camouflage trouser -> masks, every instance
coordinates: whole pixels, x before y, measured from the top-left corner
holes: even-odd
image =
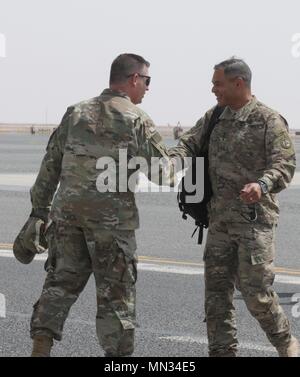
[[[63,327],[70,308],[84,288],[92,272],[96,280],[97,302],[97,311],[96,324],[98,339],[106,354],[113,356],[121,356],[133,354],[134,346],[135,304],[135,284],[137,275],[135,251],[136,247],[135,235],[134,231],[110,231],[101,229],[95,230],[74,227],[57,223],[53,223],[47,233],[49,248],[49,255],[45,266],[48,273],[46,279],[40,299],[35,305],[31,321],[31,337],[38,335],[52,336],[57,340],[61,340]]]
[[[254,318],[256,318],[270,341],[275,347],[282,346],[288,343],[290,339],[290,324],[279,303],[278,297],[272,288],[274,280],[274,268],[273,264],[274,254],[274,227],[263,224],[224,223],[215,221],[210,224],[204,255],[205,267],[205,305],[209,350],[210,356],[235,356],[238,344],[233,296],[235,287],[240,290],[248,309]]]

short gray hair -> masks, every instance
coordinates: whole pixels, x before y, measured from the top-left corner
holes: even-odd
[[[129,75],[139,72],[144,66],[149,67],[150,63],[141,56],[135,54],[129,53],[125,53],[118,56],[113,62],[111,66],[110,79],[110,84],[114,84],[123,82],[127,79]]]
[[[214,70],[223,69],[226,76],[228,76],[236,78],[238,77],[243,79],[246,84],[250,89],[251,85],[252,73],[248,65],[241,59],[240,59],[233,57],[231,58],[226,60],[214,66]]]

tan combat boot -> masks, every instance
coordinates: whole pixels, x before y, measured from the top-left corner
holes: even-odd
[[[47,336],[42,335],[38,335],[33,337],[33,348],[32,352],[31,357],[50,357],[50,352],[53,345],[53,339]]]
[[[300,348],[298,340],[293,336],[292,336],[290,341],[287,345],[282,347],[278,347],[277,350],[280,358],[281,357],[299,357],[299,352]]]

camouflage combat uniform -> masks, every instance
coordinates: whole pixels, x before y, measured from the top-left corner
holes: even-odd
[[[60,340],[62,336],[62,329],[70,308],[84,288],[91,274],[95,276],[97,295],[97,313],[96,324],[99,341],[108,356],[130,355],[134,348],[135,306],[135,284],[137,277],[137,267],[135,230],[139,225],[138,213],[133,192],[99,192],[97,188],[97,179],[102,171],[97,165],[98,159],[104,156],[112,158],[118,167],[120,149],[127,150],[128,159],[140,156],[150,161],[152,157],[160,157],[167,156],[166,148],[161,142],[161,138],[150,118],[130,101],[128,96],[106,89],[100,96],[73,106],[68,109],[60,125],[51,137],[36,181],[31,190],[32,205],[36,212],[51,208],[50,217],[52,222],[46,233],[49,245],[49,255],[45,266],[48,272],[41,296],[35,305],[31,321],[31,336],[44,335]],[[167,173],[160,169],[158,178]],[[116,179],[127,172],[121,170]],[[59,183],[58,189],[51,206],[52,199]]]
[[[235,356],[237,347],[235,309],[233,305],[233,295],[235,287],[239,289],[251,314],[256,318],[272,344],[276,347],[287,345],[291,336],[289,322],[278,301],[278,297],[272,288],[274,280],[274,236],[279,214],[279,209],[275,194],[286,188],[291,181],[295,170],[295,152],[287,130],[287,124],[279,114],[258,101],[254,96],[243,108],[236,112],[226,107],[212,133],[209,146],[209,171],[213,192],[213,196],[208,208],[210,223],[204,254],[205,268],[205,306],[210,356]],[[210,109],[197,124],[182,137],[178,146],[169,153],[183,157],[200,155],[198,149],[212,113]],[[268,185],[269,193],[263,196],[258,203],[247,205],[240,200],[239,193],[245,184],[256,182],[260,179]]]

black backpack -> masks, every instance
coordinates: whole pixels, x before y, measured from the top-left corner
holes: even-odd
[[[182,213],[182,218],[186,220],[188,215],[192,217],[195,221],[196,228],[191,237],[193,237],[199,227],[198,244],[202,244],[203,236],[203,228],[208,228],[209,224],[207,206],[212,196],[212,189],[208,169],[209,165],[208,156],[209,142],[211,134],[215,126],[218,122],[219,118],[225,107],[216,106],[214,109],[205,133],[203,139],[199,155],[192,158],[192,163],[180,183],[177,197],[179,208]],[[185,190],[185,179],[189,179],[193,186],[196,182],[196,157],[204,157],[204,193],[202,201],[195,203],[186,203],[186,197],[195,195],[195,191],[190,193]]]

